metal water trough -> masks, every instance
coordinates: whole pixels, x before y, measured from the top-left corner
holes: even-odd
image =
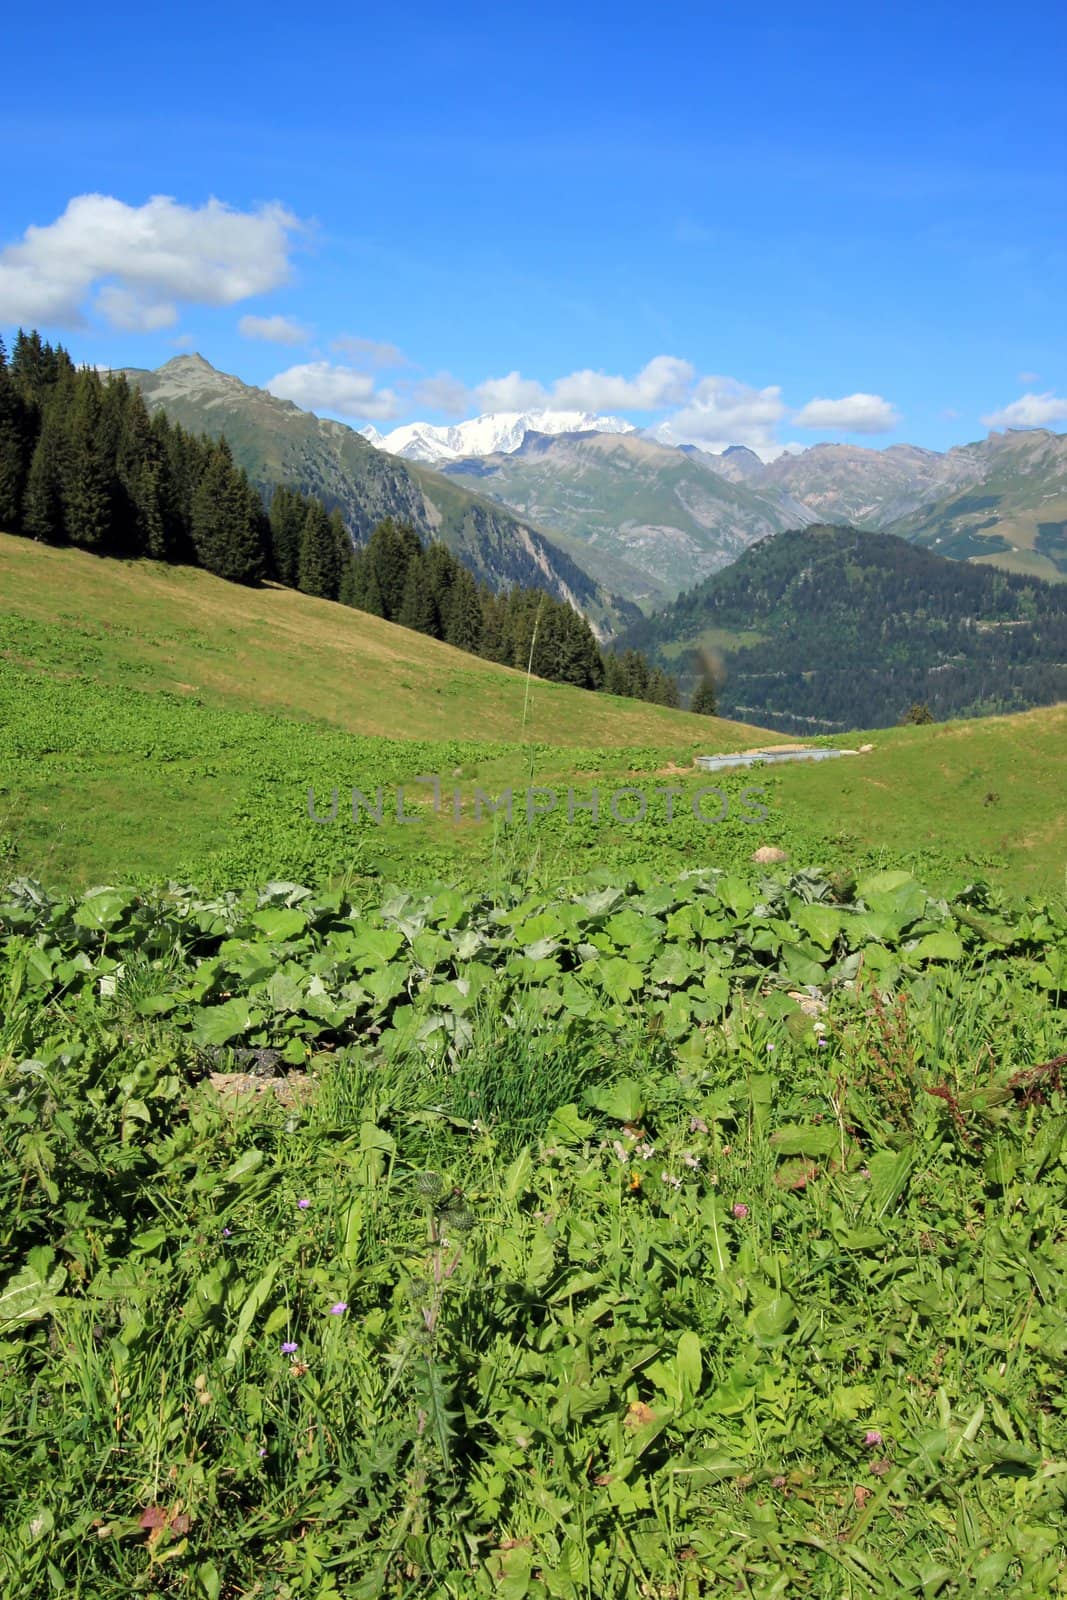
[[[820,761],[859,753],[853,750],[821,748],[803,748],[776,750],[753,750],[728,754],[695,757],[695,765],[702,770],[714,772],[736,767],[749,767],[762,764],[775,764],[796,761]]]

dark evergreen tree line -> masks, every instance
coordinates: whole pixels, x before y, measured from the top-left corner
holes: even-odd
[[[590,626],[573,607],[538,590],[517,589],[500,596],[478,581],[442,543],[423,545],[414,529],[387,519],[376,528],[365,548],[355,549],[339,511],[287,487],[274,488],[267,509],[223,439],[193,436],[159,411],[150,416],[140,391],[119,376],[76,367],[66,351],[20,331],[9,360],[0,340],[0,529],[53,544],[71,544],[98,554],[196,565],[226,580],[252,585],[269,579],[318,597],[344,603],[487,658],[551,680],[677,706],[676,682],[634,650],[621,657],[602,654]]]

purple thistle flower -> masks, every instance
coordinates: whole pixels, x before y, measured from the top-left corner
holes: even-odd
[[[286,1355],[295,1354],[298,1347],[296,1342],[290,1341],[284,1341],[280,1347],[281,1353]]]
[[[739,1220],[745,1220],[749,1215],[749,1208],[745,1203],[737,1202],[732,1206],[732,1213],[735,1218]]]
[[[228,1227],[224,1227],[222,1231],[222,1238],[228,1238],[232,1236],[232,1230]]]
[[[766,1051],[770,1052],[774,1051],[776,1047],[773,1042],[768,1042],[766,1046]]]
[[[869,1429],[865,1434],[863,1442],[865,1446],[871,1447],[880,1446],[883,1442],[883,1437],[880,1431],[873,1429]]]
[[[304,1210],[309,1209],[311,1204],[310,1200],[306,1198],[302,1198],[297,1201],[297,1209]]]
[[[344,1302],[340,1301],[330,1307],[330,1315],[343,1315],[348,1309],[348,1304]]]
[[[262,1458],[266,1457],[267,1453],[266,1449],[261,1447],[258,1452],[259,1457]]]

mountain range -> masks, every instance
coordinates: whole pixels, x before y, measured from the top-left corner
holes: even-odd
[[[587,432],[554,435],[530,432],[514,450],[444,464],[443,473],[469,489],[490,494],[539,525],[555,528],[581,543],[580,563],[600,582],[620,592],[647,610],[674,598],[682,589],[728,564],[757,539],[816,520],[808,509],[788,493],[728,480],[717,471],[712,457],[663,445],[637,432]]]
[[[407,456],[431,434],[443,441],[437,463],[446,474],[585,544],[577,559],[646,609],[673,597],[683,585],[722,567],[752,542],[784,527],[801,527],[819,521],[893,532],[958,559],[989,561],[1008,570],[1055,581],[1067,576],[1067,436],[1041,429],[1011,430],[941,452],[903,443],[879,449],[831,443],[784,451],[769,462],[742,444],[715,455],[692,445],[676,445],[614,419],[580,414],[581,427],[567,427],[575,413],[507,413],[475,418],[446,430],[419,422],[377,438],[380,447]],[[712,473],[743,493],[725,498],[707,486]],[[692,463],[688,476],[680,470],[682,460]]]
[[[388,515],[409,523],[425,538],[440,538],[476,576],[500,593],[516,586],[542,588],[585,614],[600,638],[607,638],[639,614],[633,603],[593,580],[575,558],[581,545],[545,532],[498,501],[478,495],[423,465],[375,448],[355,430],[339,422],[318,417],[215,368],[199,354],[178,355],[156,370],[126,369],[123,376],[140,387],[149,408],[162,408],[172,420],[194,433],[227,437],[236,461],[267,498],[278,484],[318,496],[329,509],[338,507],[355,542],[363,543],[377,524]]]
[[[940,453],[905,444],[882,450],[826,443],[764,463],[749,452],[730,451],[709,460],[725,477],[766,494],[783,493],[804,504],[818,519],[895,533],[957,559],[988,561],[1009,570],[1053,580],[1067,576],[1067,436],[1037,429],[991,433],[983,440]]]
[[[619,434],[639,431],[632,424],[618,418],[574,410],[488,413],[453,426],[441,426],[420,422],[401,426],[382,436],[372,425],[361,429],[362,436],[376,447],[407,459],[435,465],[465,457],[509,453],[521,447],[528,434],[552,435],[591,432]]]
[[[383,448],[343,423],[324,419],[215,369],[199,355],[181,355],[154,371],[128,370],[149,402],[192,431],[227,435],[237,461],[267,496],[278,483],[318,495],[341,512],[357,544],[387,515],[408,521],[425,537],[441,538],[477,576],[500,592],[516,585],[542,587],[584,612],[603,641],[736,561],[751,546],[781,532],[825,522],[896,534],[946,556],[1052,580],[1067,578],[1067,436],[1040,429],[1002,433],[942,453],[900,444],[884,450],[823,443],[767,461],[743,445],[718,454],[659,442],[617,418],[574,412],[493,413],[444,430],[419,423],[380,437]],[[432,447],[438,451],[437,468],[398,452]]]

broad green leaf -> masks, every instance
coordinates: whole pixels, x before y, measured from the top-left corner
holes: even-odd
[[[644,1092],[639,1084],[631,1078],[624,1078],[611,1085],[590,1091],[586,1094],[585,1103],[620,1123],[638,1123],[644,1112],[646,1101]]]
[[[246,1296],[239,1315],[236,1329],[228,1344],[222,1364],[231,1371],[239,1361],[253,1321],[268,1298],[282,1263],[281,1259],[275,1259],[261,1276]]]
[[[958,961],[963,957],[963,945],[958,935],[952,929],[944,928],[937,931],[928,933],[915,943],[907,947],[907,954],[911,959]]]
[[[909,1146],[898,1152],[885,1150],[877,1152],[870,1157],[867,1164],[870,1172],[870,1196],[875,1217],[882,1217],[893,1207],[906,1187],[915,1159],[914,1149]]]
[[[261,930],[270,942],[283,942],[294,938],[307,931],[308,919],[301,911],[289,908],[268,908],[254,914],[251,920],[254,926]]]
[[[110,887],[100,887],[89,890],[74,911],[74,921],[76,925],[94,931],[108,931],[121,921],[124,912],[133,904],[135,896],[128,891]]]
[[[192,1028],[192,1036],[195,1042],[202,1046],[221,1046],[246,1033],[253,1024],[262,1020],[262,1014],[253,1012],[245,997],[234,997],[218,1005],[199,1010],[195,1016]]]
[[[772,1343],[781,1337],[792,1325],[796,1317],[796,1309],[793,1301],[786,1293],[775,1295],[756,1306],[746,1319],[746,1326],[758,1344]]]
[[[770,1137],[770,1143],[778,1155],[787,1156],[803,1155],[810,1156],[825,1156],[840,1148],[840,1134],[834,1123],[825,1123],[817,1126],[792,1124],[777,1129]]]
[[[676,1358],[677,1370],[690,1396],[696,1395],[700,1387],[703,1369],[700,1342],[696,1334],[690,1330],[686,1330],[679,1337]]]

